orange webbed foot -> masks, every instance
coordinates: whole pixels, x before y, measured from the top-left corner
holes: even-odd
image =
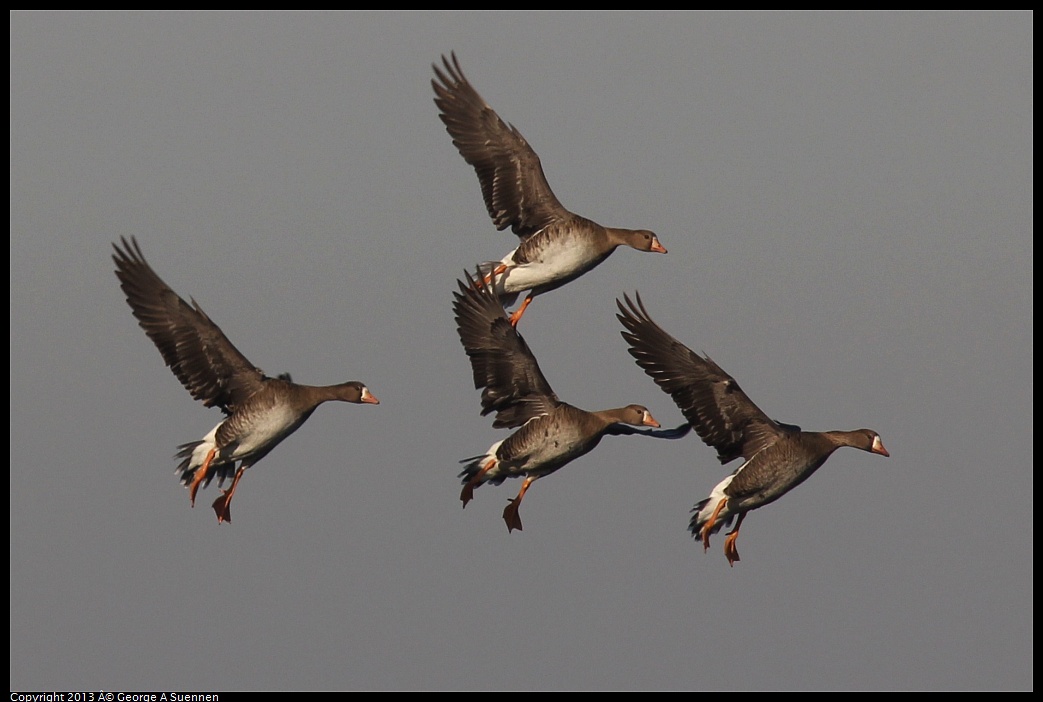
[[[511,314],[509,320],[512,326],[516,327],[526,309],[532,301],[533,295],[528,295],[518,309]]]
[[[735,544],[737,537],[737,533],[733,532],[726,536],[724,547],[724,551],[730,566],[734,567],[734,563],[741,560],[737,551]]]
[[[476,474],[472,476],[468,482],[464,486],[461,492],[460,498],[465,509],[467,504],[473,497],[473,490],[480,485],[483,477],[486,474],[495,466],[497,462],[495,458],[491,458]]]
[[[202,482],[204,481],[212,461],[216,453],[216,448],[212,448],[208,453],[201,467],[197,469],[189,486],[191,506],[194,507],[197,492]]]
[[[516,529],[522,531],[523,529],[519,514],[519,508],[521,500],[519,496],[509,501],[508,506],[504,509],[503,516],[508,528],[509,533]]]
[[[522,531],[523,529],[519,514],[520,505],[525,493],[538,476],[530,476],[525,479],[519,492],[515,498],[509,501],[508,505],[504,510],[503,517],[508,527],[509,533],[516,529]]]
[[[231,521],[230,512],[230,503],[239,482],[245,470],[245,466],[240,466],[229,489],[223,491],[223,495],[215,500],[212,506],[216,513],[219,523]]]
[[[223,494],[214,501],[212,505],[217,517],[219,523],[227,522],[231,523],[230,508],[230,491],[223,491]]]
[[[462,502],[462,507],[465,508],[468,503],[473,499],[473,486],[471,482],[468,482],[463,488],[461,492],[460,499]]]
[[[709,538],[715,524],[719,515],[727,502],[727,498],[724,499],[720,500],[709,520],[704,525],[700,534],[702,542],[704,546],[704,554],[709,549]]]
[[[730,566],[733,567],[735,562],[740,561],[739,555],[737,551],[736,543],[740,527],[744,520],[747,512],[743,512],[739,516],[738,520],[734,528],[727,534],[724,545],[725,554]]]

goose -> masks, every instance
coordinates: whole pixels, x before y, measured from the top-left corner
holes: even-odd
[[[475,388],[482,389],[482,416],[495,413],[493,428],[517,428],[510,436],[493,444],[484,454],[463,460],[466,466],[460,474],[463,485],[460,498],[465,508],[473,497],[474,489],[485,483],[501,484],[508,478],[525,478],[517,495],[502,512],[509,531],[522,530],[519,509],[523,497],[534,481],[551,473],[593,450],[605,435],[643,434],[663,438],[679,438],[690,430],[689,426],[658,432],[637,430],[631,427],[661,427],[646,407],[636,404],[600,411],[587,411],[559,400],[547,381],[526,342],[509,320],[492,284],[483,278],[479,268],[474,279],[465,271],[465,281],[458,281],[459,290],[454,293],[454,312],[461,342],[471,362]]]
[[[670,335],[651,319],[639,295],[635,293],[636,303],[624,294],[625,304],[617,299],[618,318],[626,330],[621,333],[638,365],[672,398],[705,444],[715,449],[722,465],[741,457],[745,461],[730,475],[715,486],[708,497],[695,505],[688,529],[708,550],[710,536],[737,519],[735,526],[726,536],[723,549],[730,566],[740,560],[736,545],[739,529],[748,512],[773,502],[809,478],[840,447],[850,447],[889,457],[877,431],[868,430],[812,432],[770,419],[745,393],[731,376],[707,356],[700,356]]]
[[[523,302],[510,316],[511,325],[516,326],[534,297],[562,286],[599,265],[621,245],[645,252],[668,253],[654,233],[647,230],[606,227],[564,208],[548,185],[538,156],[518,130],[504,122],[482,98],[464,75],[454,52],[450,59],[442,55],[443,68],[433,65],[436,77],[432,82],[441,119],[461,155],[476,171],[488,212],[498,230],[510,227],[521,243],[501,260],[482,264],[481,271],[485,280],[495,280],[495,288],[505,306],[512,306],[521,292],[529,291]]]
[[[234,474],[231,485],[213,504],[219,523],[231,521],[230,503],[245,470],[264,458],[272,449],[301,426],[322,402],[339,401],[360,404],[380,404],[378,400],[362,382],[354,381],[328,386],[312,386],[293,383],[288,374],[271,378],[245,358],[193,299],[191,305],[175,293],[149,266],[135,237],[121,237],[122,247],[113,242],[115,272],[134,316],[161,354],[168,367],[194,398],[208,407],[219,407],[227,416],[202,439],[179,446],[176,457],[183,459],[177,469],[181,481],[189,490],[192,507],[200,486],[206,487],[216,475],[220,487]]]

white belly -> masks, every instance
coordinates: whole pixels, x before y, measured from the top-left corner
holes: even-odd
[[[497,283],[505,293],[515,293],[555,283],[575,277],[591,267],[592,263],[578,247],[552,246],[544,250],[543,255],[539,260],[523,264],[517,264],[512,261],[513,251],[501,261],[509,267],[507,271],[501,275]]]

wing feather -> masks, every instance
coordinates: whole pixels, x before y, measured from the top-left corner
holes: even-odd
[[[764,413],[746,394],[732,377],[707,356],[700,356],[666,332],[651,319],[638,294],[636,303],[624,294],[625,304],[616,299],[620,312],[617,317],[626,329],[620,333],[630,346],[629,351],[641,368],[672,398],[703,441],[718,451],[718,457],[722,464],[741,457],[749,459],[763,448],[774,443],[786,431]]]
[[[193,299],[190,305],[172,290],[154,271],[145,259],[135,238],[131,237],[130,242],[121,237],[122,248],[114,242],[116,273],[133,313],[148,336],[156,346],[167,365],[192,396],[209,407],[217,406],[229,415],[245,400],[259,390],[265,377],[263,372],[248,361]]]
[[[494,427],[517,427],[534,417],[545,414],[560,404],[524,339],[511,324],[491,285],[486,283],[480,273],[475,279],[465,271],[465,281],[458,281],[459,290],[454,293],[454,311],[460,339],[471,362],[476,389],[482,389],[482,416],[495,412]]]
[[[454,52],[450,59],[443,56],[443,68],[433,65],[436,76],[432,81],[440,116],[461,155],[476,171],[489,215],[499,231],[510,227],[523,241],[554,220],[571,214],[561,205],[548,184],[539,158],[519,131],[512,125],[506,124],[483,99],[463,74]]]

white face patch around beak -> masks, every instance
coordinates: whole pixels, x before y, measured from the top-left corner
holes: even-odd
[[[885,449],[879,436],[880,435],[874,435],[871,451],[885,456],[889,456],[889,452]]]

